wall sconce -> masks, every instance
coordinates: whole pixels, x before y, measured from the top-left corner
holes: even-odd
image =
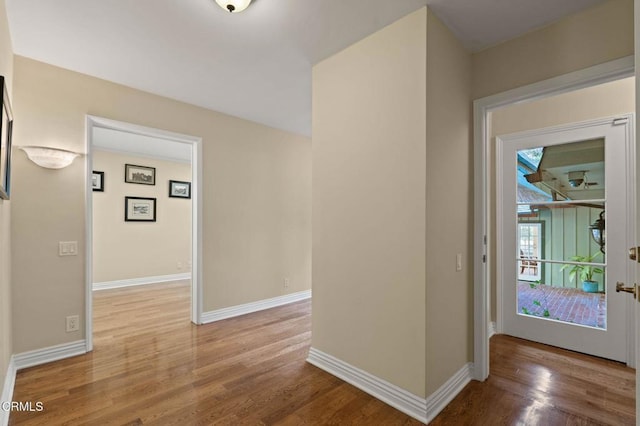
[[[61,169],[70,165],[79,154],[71,151],[55,148],[35,146],[24,146],[19,148],[23,150],[27,154],[28,158],[36,164],[44,168],[55,169]]]
[[[605,243],[605,222],[604,215],[605,211],[603,210],[600,214],[598,219],[591,225],[589,227],[593,240],[600,246],[600,250],[604,255],[605,251],[604,249]]]
[[[218,5],[225,10],[232,13],[237,13],[242,11],[248,7],[252,0],[215,0]]]

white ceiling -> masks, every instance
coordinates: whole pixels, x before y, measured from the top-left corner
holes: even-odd
[[[187,163],[191,163],[191,145],[174,141],[110,129],[94,127],[92,135],[92,145],[94,149],[102,150],[121,153],[149,158]]]
[[[457,37],[469,50],[476,51],[492,46],[549,24],[562,18],[601,3],[606,0],[429,0],[428,4],[431,9],[451,30]]]
[[[311,134],[311,69],[312,65],[428,3],[434,11],[470,49],[478,49],[518,35],[604,0],[255,0],[243,13],[231,14],[224,11],[212,0],[6,0],[14,53],[146,91],[304,135]]]

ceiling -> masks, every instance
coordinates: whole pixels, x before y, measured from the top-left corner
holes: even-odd
[[[311,134],[311,66],[428,3],[432,9],[470,50],[477,50],[516,36],[604,0],[256,0],[243,13],[231,14],[224,11],[212,0],[55,0],[6,0],[12,43],[16,54],[146,91],[307,136]]]
[[[94,149],[102,150],[149,158],[187,163],[191,163],[191,145],[174,141],[116,130],[98,127],[93,127],[91,142]]]

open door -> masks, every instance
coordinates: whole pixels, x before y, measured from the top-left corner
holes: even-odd
[[[633,280],[633,273],[626,259],[627,246],[632,244],[630,218],[635,217],[629,201],[634,197],[630,192],[634,186],[629,175],[629,157],[633,150],[633,115],[623,115],[496,137],[498,177],[497,181],[498,289],[498,328],[509,335],[634,365],[631,329],[628,314],[632,309],[628,295],[616,291],[616,284]]]
[[[636,105],[639,105],[640,99],[640,0],[634,0],[634,18],[635,40],[635,63]],[[640,345],[640,303],[634,303],[635,307],[633,310],[635,314],[635,339],[636,349],[635,353],[636,363],[636,424],[638,424],[638,413],[640,413],[640,353],[638,349]],[[640,211],[638,208],[637,201],[640,200],[640,185],[636,185],[636,213],[635,221],[636,237],[636,245],[640,245]],[[640,175],[640,148],[638,145],[640,135],[636,126],[636,138],[635,142],[636,150],[636,161],[635,169],[636,182]],[[640,263],[636,262],[635,273],[635,283],[640,282]],[[639,108],[636,108],[636,123],[637,121]]]

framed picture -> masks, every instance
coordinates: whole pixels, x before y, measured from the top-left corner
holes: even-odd
[[[156,198],[133,197],[125,196],[125,221],[137,221],[156,222]]]
[[[98,171],[93,171],[92,174],[92,187],[93,191],[103,192],[104,190],[104,172]]]
[[[5,199],[9,199],[10,193],[11,153],[13,118],[10,103],[4,77],[0,76],[0,85],[1,99],[0,112],[1,116],[0,131],[0,198]]]
[[[191,182],[169,180],[169,197],[178,198],[184,198],[191,199]]]
[[[155,179],[156,169],[153,167],[149,167],[129,164],[125,164],[125,182],[129,183],[151,185],[155,185]]]

